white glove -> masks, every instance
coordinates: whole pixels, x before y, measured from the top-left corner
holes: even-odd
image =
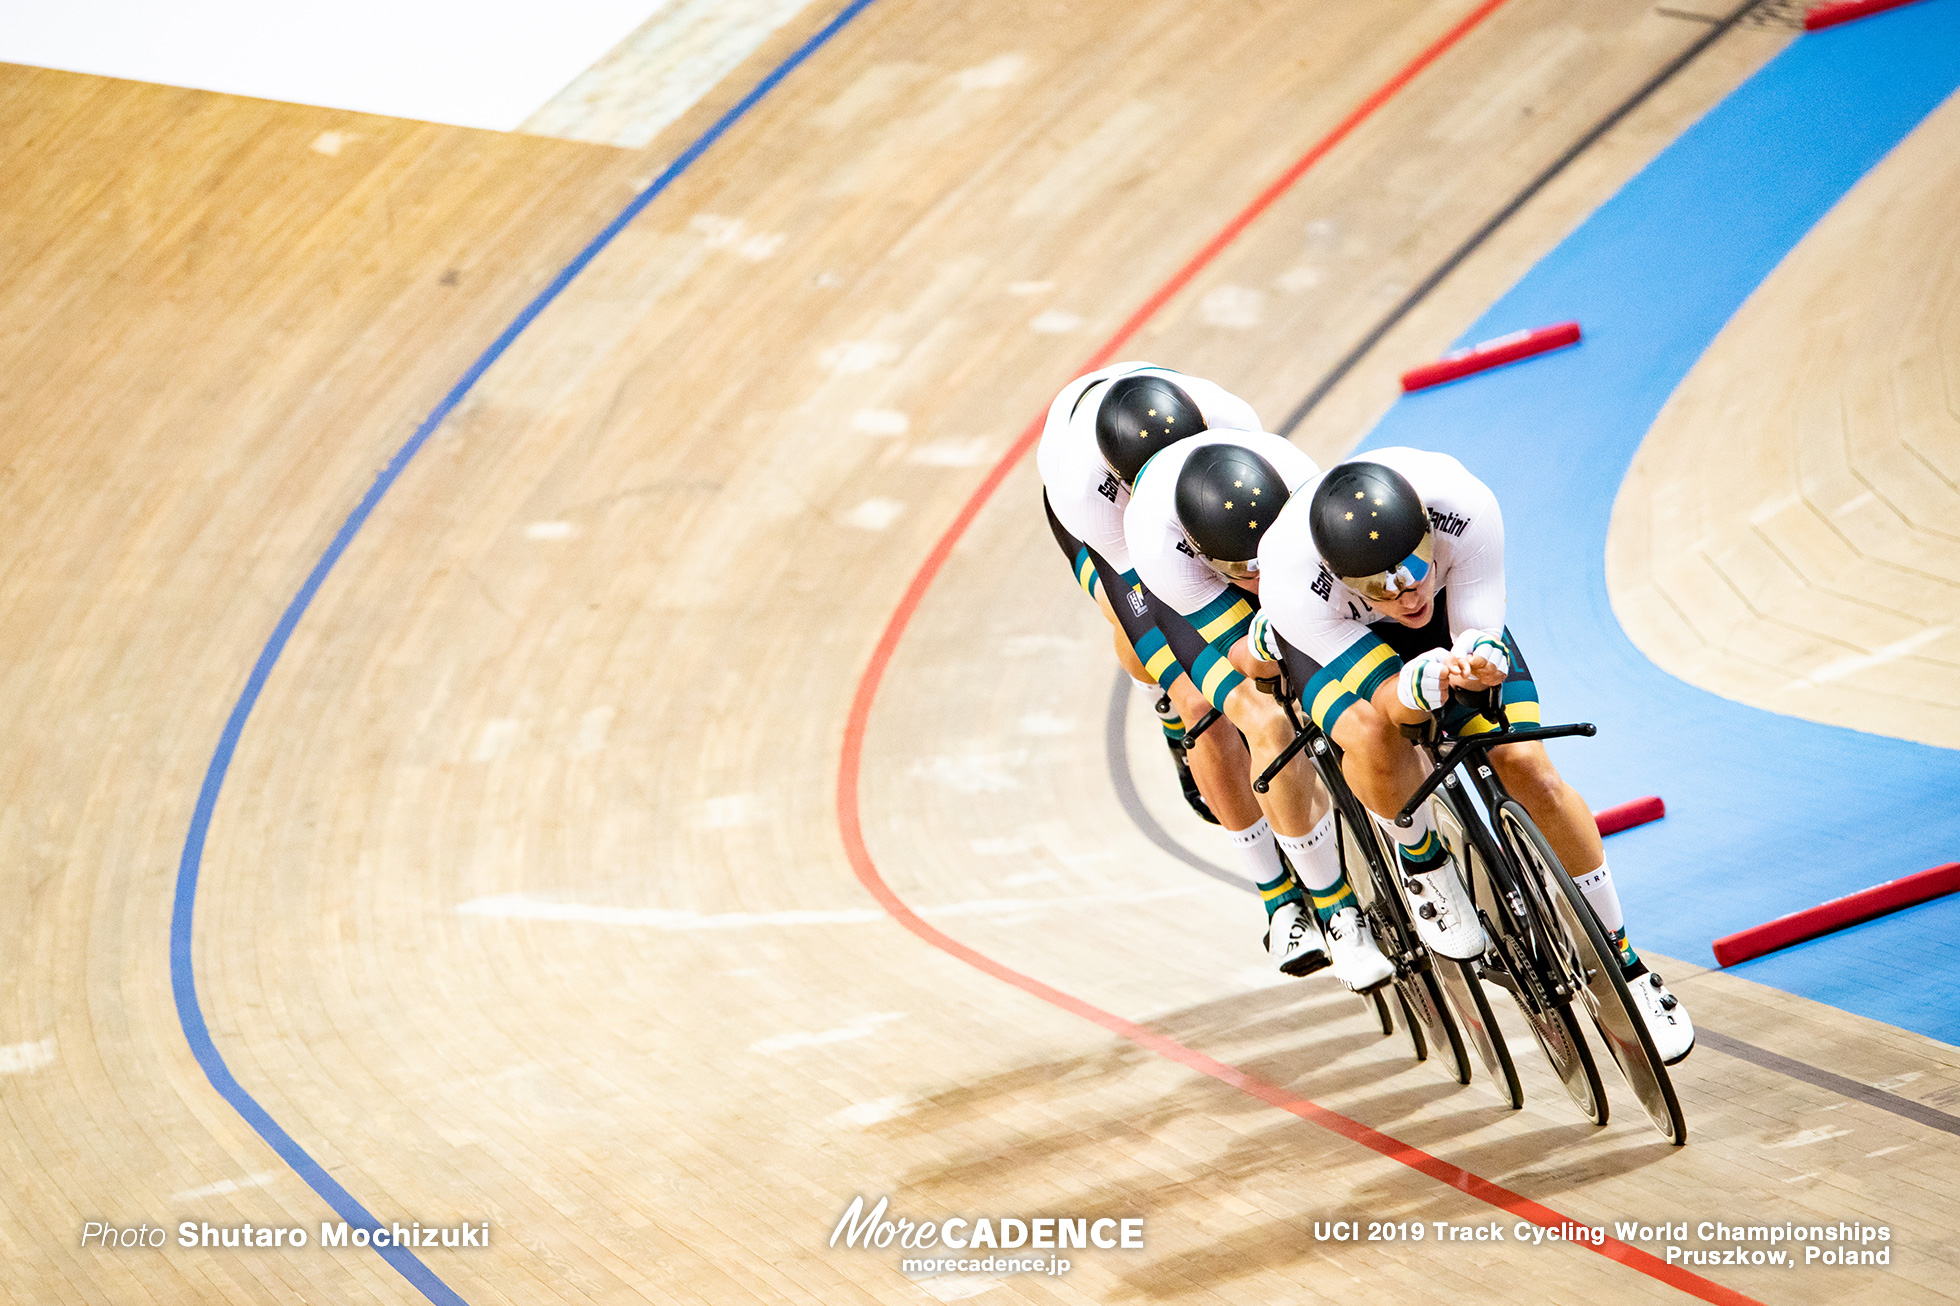
[[[1452,645],[1452,652],[1468,660],[1483,657],[1500,676],[1508,676],[1511,669],[1507,651],[1500,636],[1469,627],[1459,634]]]
[[[1433,712],[1444,703],[1447,692],[1443,681],[1450,653],[1440,648],[1423,651],[1404,663],[1398,679],[1398,696],[1403,705],[1415,710]]]
[[[1254,614],[1247,632],[1248,646],[1254,657],[1271,662],[1281,662],[1282,658],[1278,633],[1273,628],[1270,619],[1263,609]]]

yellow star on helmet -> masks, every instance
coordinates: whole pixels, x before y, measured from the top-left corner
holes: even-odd
[[[1377,506],[1383,505],[1384,501],[1383,499],[1378,497],[1374,501]]]
[[[1361,499],[1365,497],[1363,491],[1356,491],[1354,497],[1357,499]]]
[[[1379,537],[1379,532],[1371,531],[1368,537],[1372,540],[1377,540]]]
[[[1250,529],[1256,530],[1258,527],[1257,521],[1251,521],[1249,524]]]
[[[1224,507],[1229,510],[1234,507],[1234,503],[1231,501],[1225,501]]]
[[[1254,487],[1252,492],[1256,497],[1261,491],[1260,487]]]
[[[1157,416],[1157,410],[1153,409],[1148,410],[1148,415],[1153,416]]]
[[[1351,511],[1345,514],[1345,520],[1353,520],[1354,515]]]
[[[1234,480],[1234,488],[1242,488],[1243,484],[1242,480]]]

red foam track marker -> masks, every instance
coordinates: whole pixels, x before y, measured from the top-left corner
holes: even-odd
[[[1951,863],[1869,888],[1716,940],[1712,947],[1718,963],[1724,967],[1960,890],[1960,863]]]
[[[1446,355],[1436,362],[1412,369],[1401,376],[1401,385],[1405,392],[1423,389],[1579,342],[1582,333],[1578,323],[1569,321],[1548,326],[1514,332]]]
[[[1808,32],[1832,26],[1905,5],[1915,0],[1842,0],[1842,2],[1822,4],[1809,9],[1805,14],[1804,25]]]
[[[1602,836],[1614,834],[1630,828],[1660,819],[1665,816],[1665,804],[1659,796],[1647,796],[1595,813],[1595,819],[1599,832]]]

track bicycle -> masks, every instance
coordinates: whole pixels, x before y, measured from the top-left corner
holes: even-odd
[[[1348,787],[1340,770],[1338,749],[1312,722],[1301,719],[1291,693],[1277,695],[1295,730],[1295,738],[1253,782],[1256,792],[1267,792],[1273,779],[1303,750],[1311,750],[1312,761],[1333,802],[1338,853],[1380,949],[1395,972],[1384,987],[1393,987],[1418,1061],[1426,1061],[1432,1048],[1442,1056],[1444,1070],[1460,1084],[1467,1084],[1473,1074],[1464,1032],[1444,995],[1446,988],[1464,988],[1473,1011],[1482,1003],[1472,1040],[1487,1065],[1509,1085],[1514,1107],[1523,1102],[1510,1061],[1478,986],[1470,979],[1445,984],[1441,977],[1460,964],[1435,960],[1417,937],[1393,868],[1395,853],[1387,850],[1373,820]],[[1385,1036],[1392,1033],[1391,1012],[1380,989],[1370,993]]]
[[[1415,1059],[1419,1062],[1429,1059],[1429,1039],[1423,1032],[1426,1023],[1419,1020],[1407,997],[1398,991],[1397,997],[1404,1014],[1404,1025],[1412,1044]],[[1388,984],[1356,995],[1369,1007],[1379,1025],[1383,1037],[1393,1037],[1396,1026],[1393,1010],[1384,992]],[[1206,731],[1225,719],[1222,712],[1215,707],[1188,726],[1180,746],[1188,748]],[[1258,793],[1268,793],[1272,779],[1300,751],[1296,745],[1290,748],[1254,782],[1254,786]],[[1340,849],[1343,865],[1348,869],[1350,880],[1359,883],[1364,877],[1358,874],[1347,849],[1355,844],[1350,835]],[[1298,873],[1282,848],[1280,855],[1283,865],[1297,878]],[[1446,1046],[1450,1045],[1448,1029],[1439,1031]],[[1297,732],[1299,724],[1298,718],[1291,716],[1291,704],[1286,705]],[[1337,830],[1343,827],[1337,821]]]
[[[1405,827],[1421,804],[1434,798],[1444,818],[1439,832],[1456,851],[1486,935],[1487,949],[1477,972],[1511,994],[1572,1100],[1596,1124],[1605,1125],[1609,1111],[1598,1070],[1573,1012],[1583,1010],[1626,1078],[1653,1126],[1673,1145],[1685,1143],[1687,1130],[1679,1099],[1624,978],[1618,956],[1589,905],[1524,807],[1509,795],[1488,759],[1490,749],[1508,744],[1597,733],[1590,722],[1549,727],[1512,725],[1495,690],[1486,692],[1480,713],[1497,728],[1477,735],[1446,736],[1436,719],[1404,730],[1428,756],[1434,768],[1395,819]]]

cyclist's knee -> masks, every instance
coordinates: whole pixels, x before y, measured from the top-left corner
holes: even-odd
[[[1172,682],[1167,691],[1174,707],[1188,727],[1194,725],[1212,710],[1212,706],[1199,690],[1188,675],[1179,674]]]
[[[1275,698],[1248,680],[1235,687],[1225,703],[1225,713],[1255,746],[1267,752],[1277,752],[1292,742],[1295,732],[1293,725]]]
[[[1337,723],[1337,741],[1344,750],[1342,770],[1350,788],[1365,806],[1378,814],[1390,814],[1399,809],[1408,791],[1407,756],[1412,747],[1392,721],[1378,712],[1356,708],[1344,714]]]
[[[1541,801],[1555,805],[1563,794],[1564,782],[1542,744],[1528,742],[1495,749],[1490,752],[1490,760],[1508,791],[1530,809]]]

